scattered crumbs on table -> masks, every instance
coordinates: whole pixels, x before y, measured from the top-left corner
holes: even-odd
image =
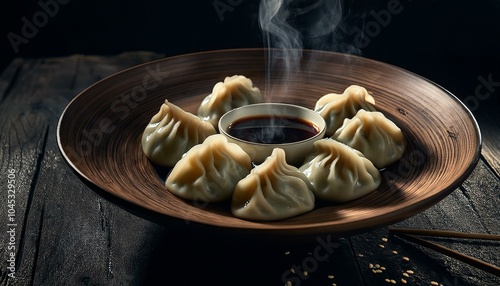
[[[382,266],[379,264],[378,263],[374,265],[375,264],[370,263],[369,266],[369,267],[372,271],[372,273],[376,274],[381,273],[385,270],[387,269],[383,266]]]

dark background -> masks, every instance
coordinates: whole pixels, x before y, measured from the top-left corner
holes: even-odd
[[[105,1],[87,0],[43,0],[39,1],[20,0],[1,3],[1,47],[0,71],[15,57],[40,57],[69,55],[74,53],[112,55],[126,51],[145,50],[162,53],[167,56],[207,50],[250,47],[263,47],[262,35],[258,25],[257,14],[260,1],[242,0],[185,0],[181,1],[137,0],[109,0]],[[372,37],[358,50],[360,55],[396,65],[421,75],[441,85],[462,99],[475,95],[476,87],[481,84],[480,77],[500,83],[500,0],[454,0],[428,1],[392,0],[392,3],[399,2],[401,13],[391,15],[390,22]],[[371,12],[387,10],[388,1],[353,1],[344,3],[344,20],[362,31],[370,22],[377,21]],[[57,4],[58,9],[30,38],[24,37],[28,42],[19,44],[17,54],[8,37],[9,33],[23,37],[23,17],[33,23],[33,17],[43,9],[39,2]],[[498,103],[500,86],[493,86],[494,91],[487,100]],[[230,8],[222,13],[213,6],[217,3]]]

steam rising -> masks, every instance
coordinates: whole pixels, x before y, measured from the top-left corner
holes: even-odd
[[[273,97],[280,96],[286,96],[286,91],[287,82],[293,79],[296,74],[301,70],[300,62],[304,48],[338,51],[345,51],[346,45],[339,41],[342,35],[341,23],[342,19],[342,0],[261,0],[259,10],[259,23],[263,34],[264,46],[268,48],[267,61],[267,84]],[[271,83],[281,80],[285,90],[276,90]]]

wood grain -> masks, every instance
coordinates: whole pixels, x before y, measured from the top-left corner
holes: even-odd
[[[121,55],[103,56],[75,55],[55,58],[16,59],[0,77],[0,98],[6,98],[0,105],[1,178],[5,178],[6,169],[13,166],[19,169],[19,189],[23,192],[17,209],[20,221],[27,220],[25,234],[19,242],[24,253],[15,279],[8,279],[4,258],[0,263],[0,285],[136,285],[157,284],[159,280],[171,285],[284,285],[287,278],[298,279],[299,275],[282,275],[294,265],[301,267],[303,262],[310,261],[321,237],[327,242],[328,234],[299,242],[289,237],[272,241],[268,239],[259,240],[254,236],[233,236],[233,231],[210,227],[201,229],[200,225],[183,221],[175,221],[121,201],[84,180],[64,161],[55,142],[56,124],[61,112],[73,97],[94,82],[129,66],[152,60],[162,56],[145,52],[132,52]],[[392,239],[385,227],[334,242],[336,247],[326,261],[318,261],[317,267],[304,279],[300,279],[300,285],[386,285],[385,278],[399,279],[407,268],[416,272],[407,279],[409,285],[429,285],[431,280],[446,285],[500,285],[500,279],[455,260],[398,239]],[[460,187],[434,206],[423,212],[399,223],[395,227],[457,230],[467,232],[500,233],[499,216],[499,181],[490,168],[489,157],[484,156],[468,179]],[[495,244],[486,244],[469,241],[438,240],[437,242],[500,266]],[[387,268],[382,274],[373,274],[368,263],[379,263]],[[44,141],[44,129],[28,129],[36,125],[49,127],[45,147],[36,143]],[[5,253],[6,231],[0,232],[0,252]],[[483,125],[480,120],[481,131],[498,134],[493,125]],[[29,209],[24,197],[34,191]],[[0,204],[0,211],[6,214],[6,204]],[[412,260],[403,264],[402,256],[408,256]],[[496,138],[484,136],[485,142]],[[390,241],[382,242],[381,237],[387,237]],[[382,243],[386,244],[384,249],[377,246]],[[213,257],[217,257],[220,262],[214,263]]]
[[[131,256],[120,251],[122,247],[128,249],[131,242],[121,235],[122,229],[115,229],[110,225],[120,225],[126,222],[138,235],[128,235],[140,241],[139,235],[148,231],[148,226],[142,225],[142,220],[128,213],[89,190],[64,160],[58,148],[56,137],[57,120],[71,99],[90,84],[115,72],[139,63],[155,59],[160,56],[152,53],[136,53],[114,57],[113,60],[103,61],[103,57],[75,55],[64,58],[26,59],[16,59],[3,74],[0,95],[3,100],[0,109],[1,132],[0,167],[2,174],[7,174],[7,169],[16,169],[16,260],[16,279],[10,279],[4,271],[7,267],[5,259],[0,262],[1,272],[0,285],[42,285],[63,283],[75,285],[82,283],[108,284],[114,273],[120,272],[122,258]],[[81,263],[87,255],[81,250],[91,246],[93,259],[87,263]],[[115,281],[119,284],[131,284],[131,278],[124,275]],[[0,252],[7,253],[4,232],[2,231]],[[8,213],[3,203],[0,207],[2,213]],[[82,266],[77,274],[74,270],[75,265]],[[71,251],[74,255],[66,256]]]
[[[392,236],[387,228],[382,228],[364,234],[354,235],[350,239],[354,252],[365,254],[357,259],[365,277],[369,277],[364,285],[381,285],[385,277],[374,275],[367,266],[370,263],[378,263],[385,266],[389,270],[384,272],[385,276],[400,278],[402,273],[408,269],[414,270],[415,274],[408,279],[409,284],[418,285],[429,285],[431,281],[436,281],[444,285],[496,285],[500,284],[500,278],[431,250]],[[415,228],[439,230],[450,230],[464,232],[493,233],[499,233],[500,229],[497,222],[500,212],[493,204],[498,197],[498,181],[495,176],[481,160],[477,167],[461,187],[434,206],[423,212],[391,226],[398,228]],[[446,239],[432,238],[433,241],[458,251],[496,265],[500,265],[500,260],[495,250],[498,246],[498,242],[485,242],[479,243],[475,240],[465,239]],[[403,256],[409,257],[410,261],[406,262],[402,261]],[[383,237],[388,238],[388,242],[381,241]],[[385,248],[379,248],[380,244],[384,244]],[[391,252],[397,250],[397,255]]]
[[[500,133],[496,131],[500,129],[500,116],[497,110],[499,104],[491,103],[486,103],[482,107],[482,111],[477,118],[480,123],[484,143],[482,150],[482,155],[486,160],[491,168],[498,178],[500,178]]]
[[[116,74],[90,87],[74,99],[62,115],[58,128],[58,138],[61,149],[68,161],[80,174],[99,187],[116,196],[146,209],[183,220],[238,230],[259,231],[259,233],[302,234],[327,232],[343,235],[385,225],[402,220],[422,211],[436,203],[455,189],[472,171],[479,158],[481,140],[476,122],[459,101],[443,89],[425,79],[404,70],[382,63],[357,57],[326,52],[305,51],[300,74],[286,84],[275,79],[266,84],[264,51],[258,49],[207,52],[168,58],[138,66]],[[377,191],[351,203],[323,207],[301,216],[273,223],[260,223],[245,221],[232,217],[228,209],[220,206],[208,206],[182,200],[167,192],[154,167],[141,152],[140,137],[146,124],[165,98],[191,112],[195,112],[202,98],[208,94],[215,83],[232,74],[242,74],[252,79],[271,101],[292,103],[311,108],[320,96],[329,92],[342,92],[348,85],[357,84],[365,87],[374,95],[377,109],[401,126],[410,144],[404,157],[396,164],[384,171],[385,181]],[[286,96],[279,93],[286,88]]]

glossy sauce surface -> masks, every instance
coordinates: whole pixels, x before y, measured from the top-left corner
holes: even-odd
[[[229,125],[228,130],[228,134],[239,139],[255,143],[270,144],[277,144],[297,142],[313,137],[319,133],[319,128],[312,123],[304,119],[285,116],[276,116],[264,115],[262,116],[256,116],[248,117],[237,120]]]

